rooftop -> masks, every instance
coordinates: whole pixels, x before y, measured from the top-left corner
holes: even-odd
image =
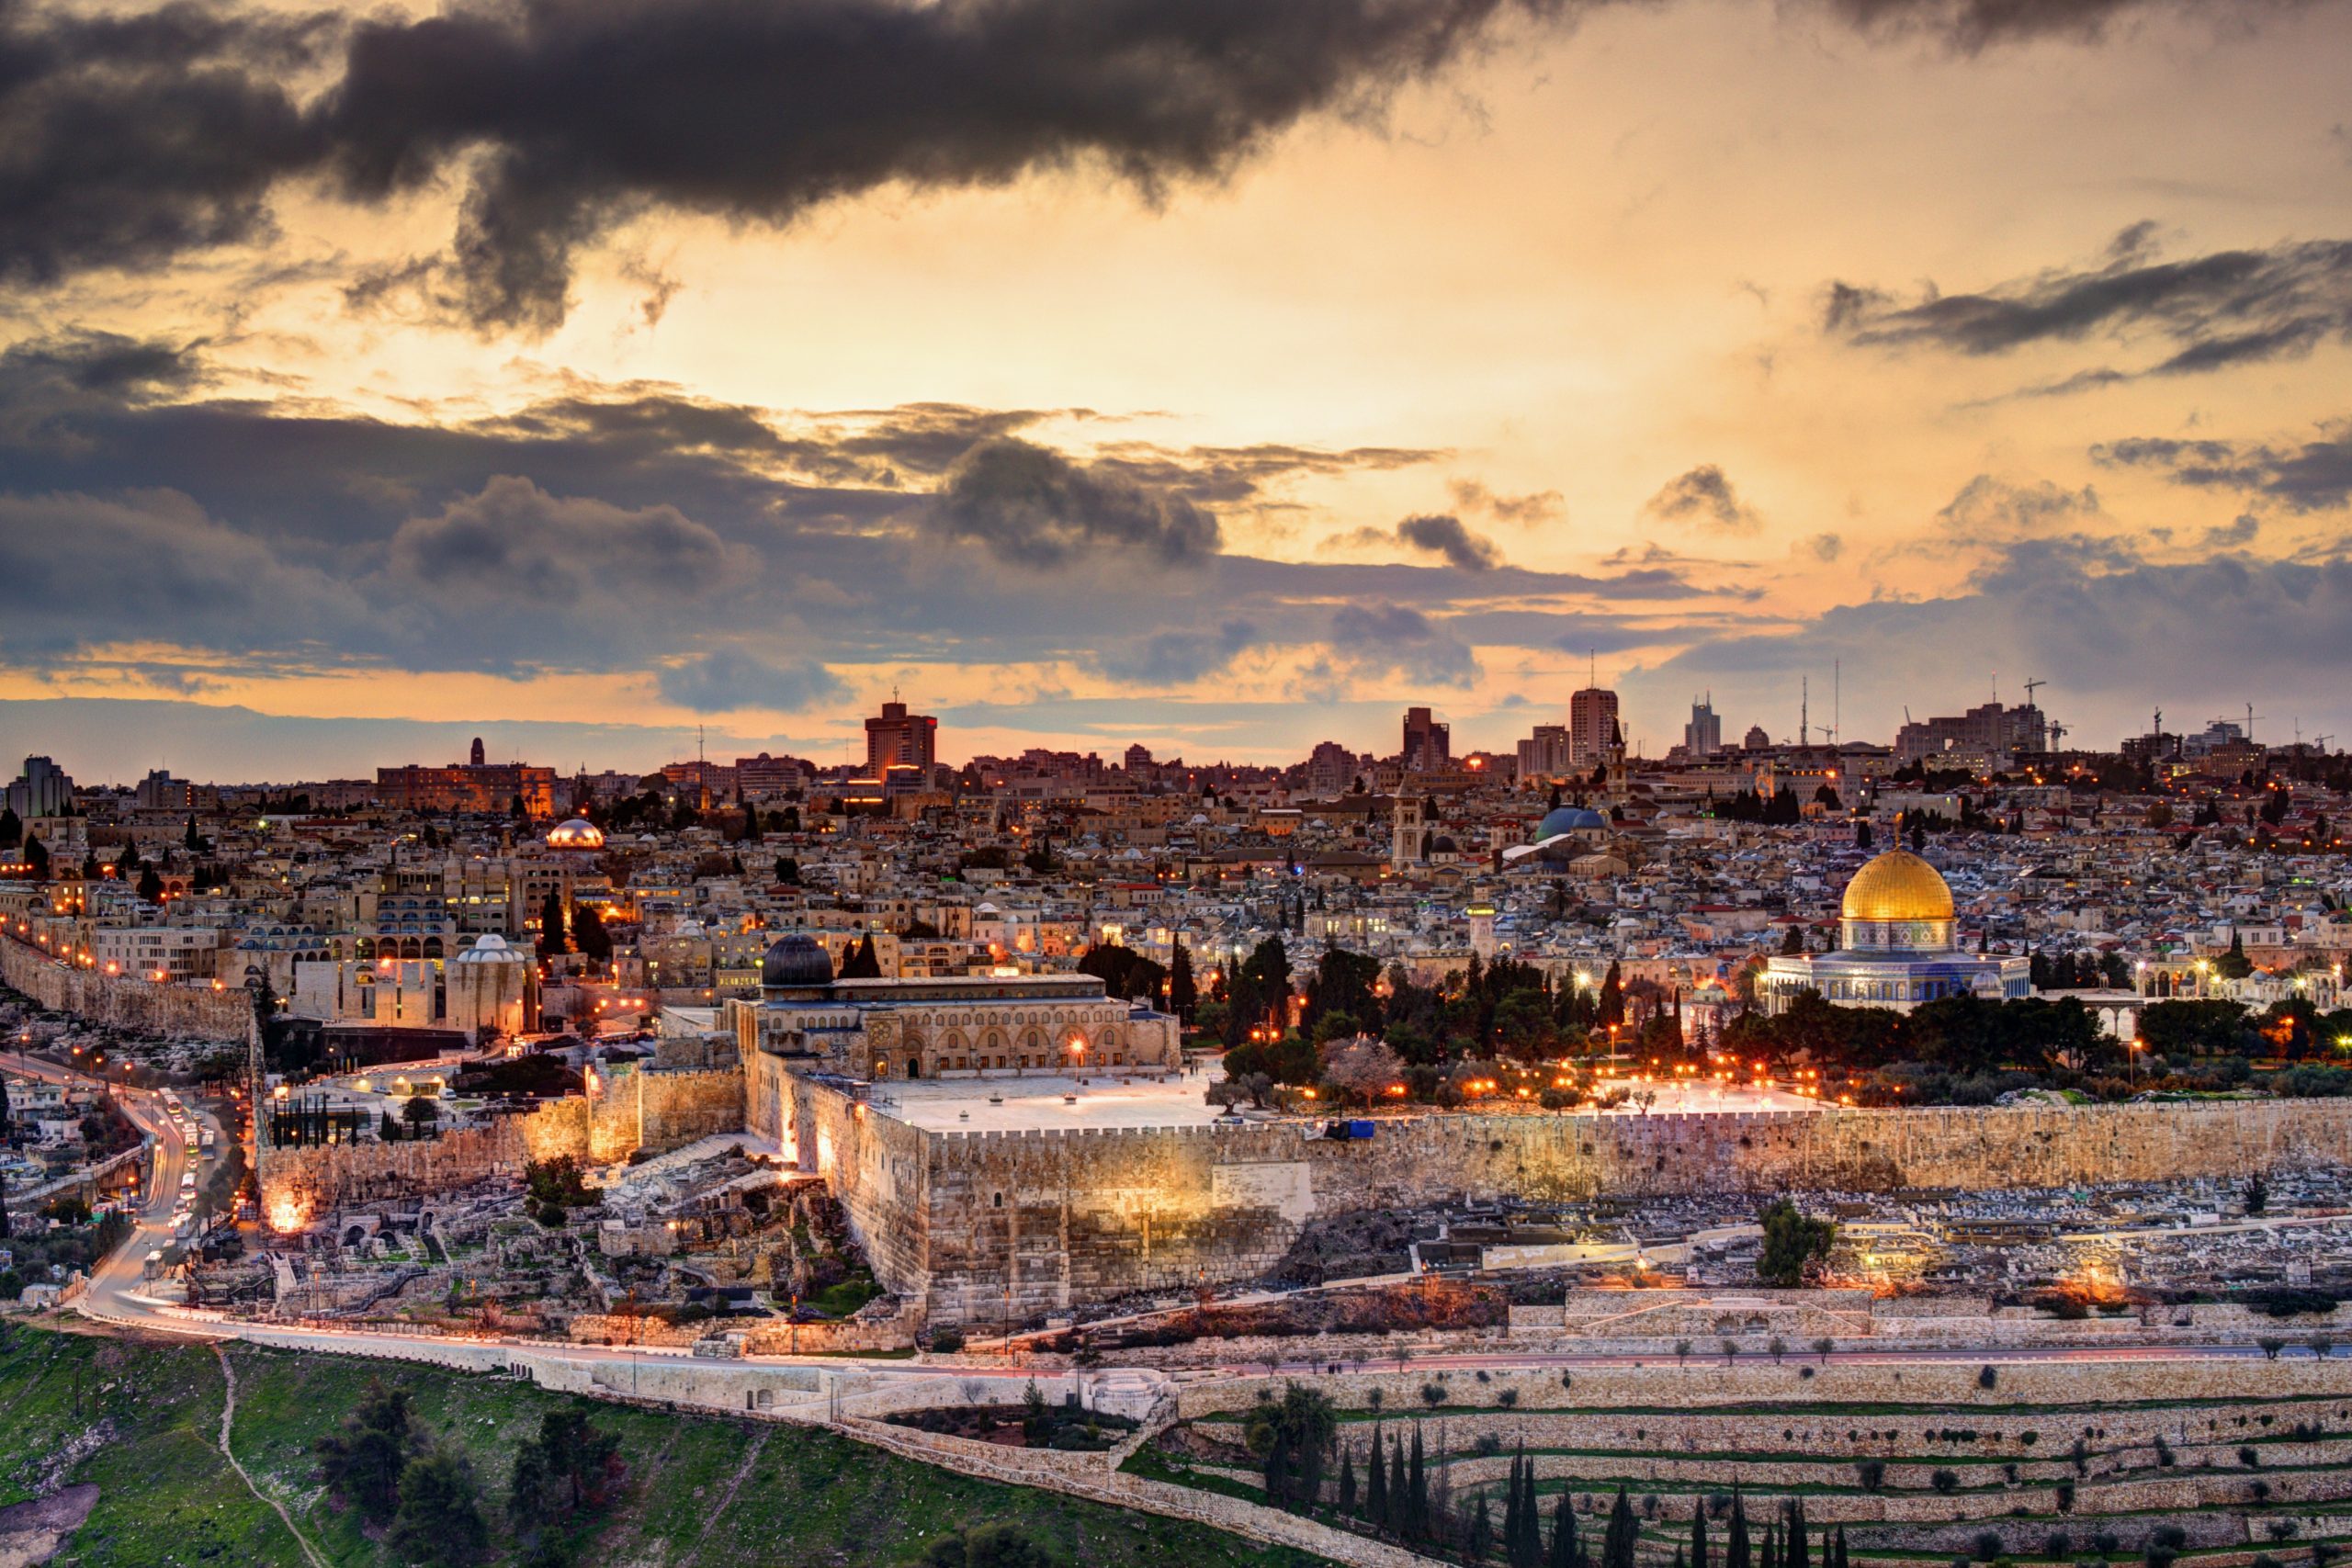
[[[876,1110],[927,1131],[1033,1131],[1044,1129],[1146,1128],[1208,1125],[1221,1111],[1204,1101],[1208,1076],[1191,1072],[1172,1082],[1094,1078],[1083,1085],[1069,1077],[898,1081],[876,1086],[876,1098],[887,1095],[897,1102]],[[1001,1095],[1001,1104],[989,1104],[990,1094]],[[1064,1103],[1065,1094],[1076,1094],[1076,1103]]]

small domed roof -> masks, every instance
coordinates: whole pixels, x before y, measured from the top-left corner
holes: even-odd
[[[561,850],[594,850],[603,848],[605,841],[603,831],[586,818],[573,818],[560,824],[548,833],[546,841],[550,848]]]
[[[1581,807],[1563,806],[1551,810],[1544,817],[1536,830],[1537,840],[1570,832],[1605,829],[1609,823],[1600,813]]]
[[[1894,850],[1877,856],[1860,868],[1846,887],[1842,903],[1842,918],[1851,920],[1894,921],[1948,920],[1954,919],[1954,902],[1946,881],[1928,862],[1906,851]]]
[[[762,984],[763,987],[802,987],[830,985],[835,977],[832,963],[824,947],[812,936],[795,931],[780,938],[768,948],[763,959]]]
[[[458,953],[455,961],[458,963],[489,963],[520,961],[524,955],[495,933],[485,933],[479,937],[471,947]]]

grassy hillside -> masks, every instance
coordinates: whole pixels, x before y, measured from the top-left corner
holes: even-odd
[[[1313,1560],[1196,1526],[948,1474],[818,1431],[582,1402],[597,1424],[619,1433],[628,1477],[612,1508],[565,1536],[582,1565],[892,1565],[911,1558],[942,1531],[988,1522],[1017,1523],[1070,1568],[1121,1568],[1180,1561],[1191,1568],[1292,1568]],[[306,1559],[280,1519],[225,1461],[216,1446],[225,1390],[220,1362],[210,1348],[146,1345],[18,1327],[0,1353],[0,1506],[75,1482],[101,1489],[89,1519],[56,1556],[58,1565],[262,1564],[305,1568]],[[420,1426],[472,1464],[495,1515],[516,1451],[548,1410],[574,1402],[521,1382],[398,1364],[231,1347],[238,1395],[232,1448],[254,1482],[288,1508],[313,1546],[336,1565],[390,1565],[398,1560],[317,1483],[311,1444],[341,1420],[374,1376],[410,1389]],[[513,1562],[516,1545],[501,1531],[487,1562]]]

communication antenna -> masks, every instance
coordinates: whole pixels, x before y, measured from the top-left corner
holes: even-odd
[[[1833,723],[1829,733],[1833,748],[1842,742],[1842,660],[1833,660]]]
[[[1809,745],[1809,677],[1801,676],[1800,748]]]
[[[2253,704],[2249,701],[2245,705],[2246,719],[2245,737],[2250,743],[2254,738],[2254,728],[2256,718],[2267,716],[2259,716],[2255,713]]]

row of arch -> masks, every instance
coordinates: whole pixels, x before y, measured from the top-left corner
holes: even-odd
[[[356,940],[356,956],[363,962],[379,959],[439,959],[445,956],[444,939],[436,935],[423,937],[361,937]]]
[[[1083,1030],[1073,1028],[1063,1032],[1057,1043],[1034,1024],[1013,1032],[993,1027],[984,1028],[974,1038],[951,1026],[933,1043],[920,1031],[910,1030],[895,1053],[877,1052],[873,1061],[872,1077],[921,1078],[952,1071],[1061,1071],[1079,1064],[1118,1068],[1128,1065],[1125,1041],[1116,1026],[1102,1026],[1091,1040]]]

